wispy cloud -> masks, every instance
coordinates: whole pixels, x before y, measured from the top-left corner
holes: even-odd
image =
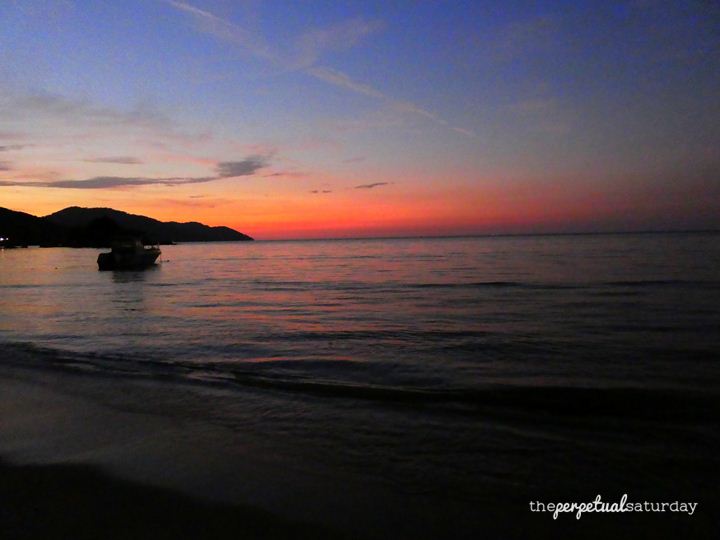
[[[0,152],[5,152],[21,150],[30,145],[18,144],[15,144],[11,145],[1,145],[0,148]]]
[[[327,194],[332,193],[332,190],[311,190],[310,193],[313,194]]]
[[[0,181],[0,187],[7,187],[12,186],[19,187],[42,188],[87,189],[105,189],[130,188],[151,185],[173,186],[206,183],[222,179],[253,175],[260,169],[267,165],[266,158],[259,156],[251,156],[243,160],[217,163],[215,176],[190,177],[166,177],[162,178],[146,177],[99,176],[86,179],[66,179],[45,181],[31,180],[6,180]]]
[[[469,130],[462,128],[450,126],[449,122],[439,116],[435,113],[410,102],[395,99],[385,94],[379,90],[371,86],[352,79],[350,76],[342,72],[331,68],[321,66],[317,66],[304,70],[309,74],[316,78],[359,94],[383,101],[391,108],[400,113],[406,113],[422,117],[439,125],[450,127],[454,131],[468,137],[476,137],[475,133]]]
[[[358,156],[358,157],[347,158],[342,161],[345,163],[355,163],[362,162],[366,160],[366,157],[362,156]]]
[[[222,162],[217,165],[217,171],[218,177],[225,178],[253,175],[257,170],[267,166],[267,159],[262,156],[251,156],[241,161]]]
[[[106,157],[88,158],[83,160],[84,162],[93,163],[122,164],[129,165],[143,164],[143,161],[137,158],[129,156],[119,156],[115,157]]]
[[[308,176],[308,174],[303,172],[297,171],[279,171],[263,175],[266,177],[278,177],[299,178]]]
[[[380,29],[384,25],[379,21],[370,21],[360,18],[354,18],[323,29],[316,29],[306,32],[298,39],[296,60],[293,62],[298,69],[315,65],[322,55],[329,50],[340,50],[350,48],[355,45],[362,39]]]
[[[378,187],[385,186],[391,184],[388,182],[374,182],[376,183],[363,184],[355,186],[355,189],[372,189]]]
[[[162,0],[167,4],[192,16],[198,24],[198,29],[221,40],[238,45],[257,57],[276,62],[280,60],[259,36],[231,22],[221,18],[211,13],[181,1],[169,0]]]
[[[161,0],[167,4],[192,16],[197,25],[197,29],[223,41],[235,44],[252,55],[270,62],[283,69],[300,70],[317,79],[340,88],[375,99],[384,101],[398,111],[420,116],[439,125],[448,126],[457,133],[470,137],[476,136],[472,131],[462,128],[454,128],[445,120],[435,113],[410,102],[393,98],[372,85],[356,80],[346,73],[318,63],[324,53],[330,50],[352,47],[363,38],[382,27],[382,23],[378,21],[367,21],[363,19],[352,19],[324,29],[318,29],[307,32],[300,36],[295,52],[288,54],[283,54],[270,48],[262,38],[247,29],[187,3],[175,0]]]
[[[437,114],[422,108],[412,103],[404,101],[392,100],[385,98],[390,101],[391,105],[397,110],[401,112],[406,112],[418,115],[442,125],[448,125],[448,122],[437,116]]]
[[[469,137],[477,137],[477,134],[471,130],[453,126],[455,127],[450,128],[458,133],[459,133]]]
[[[0,171],[8,171],[13,170],[13,168],[10,162],[6,161],[0,161]]]
[[[309,68],[305,71],[316,78],[345,89],[374,98],[381,99],[387,99],[383,93],[369,85],[354,81],[349,75],[334,69],[326,67],[317,66]]]
[[[477,137],[474,132],[463,128],[450,125],[448,121],[442,118],[435,113],[410,102],[395,99],[385,94],[372,86],[353,80],[350,76],[340,71],[325,67],[317,66],[304,70],[314,77],[359,94],[383,101],[392,109],[400,113],[406,113],[422,117],[435,123],[442,126],[446,126],[458,133],[468,137]]]
[[[161,112],[147,105],[139,104],[129,110],[121,110],[96,105],[87,100],[81,99],[73,99],[55,94],[43,92],[22,93],[7,91],[0,93],[0,116],[7,121],[15,120],[20,121],[26,121],[28,117],[41,117],[73,121],[73,125],[88,123],[113,126],[162,127],[167,128],[172,125],[171,120]]]
[[[138,177],[124,177],[106,176],[104,177],[96,177],[80,180],[72,179],[52,181],[26,181],[20,180],[4,181],[0,181],[0,186],[9,186],[39,188],[91,189],[109,189],[125,187],[135,187],[149,185],[160,185],[171,186],[187,184],[203,183],[218,179],[217,177],[196,177],[184,178],[180,177],[162,178]]]

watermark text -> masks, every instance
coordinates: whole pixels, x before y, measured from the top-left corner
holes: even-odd
[[[578,521],[584,513],[591,513],[656,512],[674,512],[687,513],[690,517],[694,514],[698,506],[697,502],[674,501],[670,502],[629,502],[628,497],[625,493],[618,502],[606,502],[602,500],[599,493],[593,501],[579,502],[552,502],[530,501],[530,508],[531,512],[551,512],[554,520],[562,513],[574,514]]]

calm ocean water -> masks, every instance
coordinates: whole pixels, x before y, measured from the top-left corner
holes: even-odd
[[[449,493],[469,505],[494,493],[541,493],[550,487],[595,490],[606,482],[648,490],[683,486],[689,492],[712,489],[713,477],[701,473],[717,466],[715,425],[720,385],[720,236],[709,234],[620,235],[272,242],[165,246],[159,267],[143,272],[97,272],[95,249],[36,249],[0,250],[0,361],[15,365],[58,368],[106,377],[145,378],[173,385],[190,384],[203,400],[175,404],[174,414],[199,417],[250,433],[306,457],[310,467],[369,478],[398,493],[430,498]],[[675,468],[666,485],[657,476],[670,460]]]

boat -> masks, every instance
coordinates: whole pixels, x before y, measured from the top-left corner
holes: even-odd
[[[100,270],[140,270],[153,266],[160,255],[161,251],[158,245],[145,246],[139,239],[127,239],[113,242],[111,252],[99,254],[97,261]]]

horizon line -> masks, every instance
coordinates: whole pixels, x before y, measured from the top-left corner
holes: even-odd
[[[275,238],[265,239],[253,237],[253,241],[266,242],[341,240],[384,240],[421,239],[485,238],[518,237],[556,236],[589,236],[612,235],[675,234],[720,234],[720,228],[714,229],[643,229],[622,231],[618,230],[604,231],[568,231],[542,232],[484,233],[480,232],[452,234],[421,234],[415,235],[411,234],[368,236],[341,236],[319,237]],[[161,220],[140,214],[133,214],[124,210],[120,210],[110,207],[85,207],[72,205],[56,212],[47,215],[39,216],[25,212],[4,207],[0,208],[14,212],[23,213],[39,219],[43,219],[61,211],[71,208],[111,210],[131,215],[149,218],[164,224]],[[224,227],[232,229],[241,234],[247,234],[226,225],[212,225],[202,224],[211,227]],[[196,243],[194,242],[181,242],[185,243]]]
[[[666,230],[642,230],[620,231],[591,231],[569,232],[539,232],[517,233],[478,233],[456,234],[430,235],[371,236],[325,237],[287,238],[260,239],[254,238],[254,242],[277,242],[300,241],[322,241],[329,240],[333,241],[348,240],[394,240],[417,239],[446,239],[511,237],[559,236],[583,236],[628,235],[675,234],[720,234],[720,229],[670,229]]]

